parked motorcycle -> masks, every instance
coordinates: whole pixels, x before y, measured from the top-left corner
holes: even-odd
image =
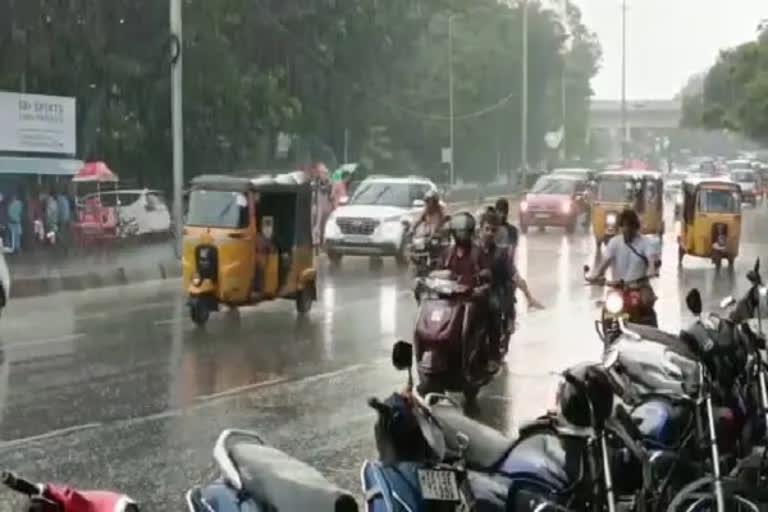
[[[243,430],[227,429],[220,434],[214,446],[213,455],[221,473],[221,478],[207,485],[193,487],[186,493],[186,501],[189,512],[297,512],[311,510],[315,511],[354,512],[358,510],[356,501],[352,495],[331,483],[317,470],[277,449],[269,446],[255,433]]]
[[[435,272],[428,277],[417,281],[420,301],[414,336],[414,343],[418,365],[420,393],[451,391],[463,392],[468,402],[474,400],[481,387],[489,383],[499,369],[491,367],[492,355],[486,322],[476,300],[484,300],[477,288],[460,284],[446,276],[444,272]]]
[[[33,483],[10,472],[3,472],[0,478],[1,483],[12,490],[24,495],[28,498],[27,511],[32,512],[139,512],[139,506],[127,495],[115,492],[99,490],[92,490],[84,491],[57,484],[45,483]]]
[[[617,510],[607,440],[609,436],[617,435],[633,444],[626,430],[627,416],[620,416],[619,421],[611,418],[614,392],[601,365],[583,364],[565,371],[559,394],[558,411],[544,416],[522,427],[518,438],[511,439],[492,429],[463,415],[458,405],[445,395],[433,394],[423,398],[408,385],[404,394],[394,394],[387,401],[398,414],[380,414],[375,429],[379,453],[387,460],[434,461],[459,464],[468,470],[469,487],[475,497],[493,495],[496,503],[506,501],[507,510],[521,511],[538,511]],[[392,354],[412,351],[410,344],[398,341]],[[396,367],[410,370],[411,361],[403,357]]]

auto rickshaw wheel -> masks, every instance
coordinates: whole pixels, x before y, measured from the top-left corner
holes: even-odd
[[[728,267],[732,269],[734,265],[734,260],[736,259],[732,256],[728,256],[727,260],[728,262]]]
[[[574,218],[574,221],[566,226],[565,230],[567,234],[571,234],[575,233],[576,227],[576,221]]]
[[[305,286],[303,289],[299,290],[296,296],[296,309],[297,313],[302,315],[310,312],[312,306],[313,300],[313,294],[311,286]]]
[[[198,299],[194,299],[189,303],[190,312],[190,316],[192,320],[196,325],[201,327],[205,325],[209,318],[210,314],[210,310],[204,302]]]

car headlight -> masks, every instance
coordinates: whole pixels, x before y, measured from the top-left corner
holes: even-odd
[[[561,209],[562,213],[567,214],[569,214],[571,212],[572,204],[569,200],[561,205]]]
[[[336,221],[335,216],[332,216],[327,219],[325,226],[325,238],[334,238],[340,236],[340,230]]]
[[[616,214],[611,213],[606,216],[606,225],[611,227],[616,225],[616,223],[617,219]]]
[[[623,309],[624,303],[621,294],[616,292],[612,292],[607,295],[605,303],[605,310],[614,315],[620,313]]]
[[[527,201],[522,201],[520,204],[520,209],[522,212],[526,212],[528,208],[528,204]]]
[[[385,237],[389,238],[399,237],[403,229],[403,225],[399,217],[382,220],[380,233]]]

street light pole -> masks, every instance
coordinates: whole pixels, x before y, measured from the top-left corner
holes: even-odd
[[[173,176],[173,215],[177,248],[180,248],[183,230],[183,156],[182,75],[182,6],[181,0],[170,0],[170,27],[172,43],[171,48],[171,104],[172,126]]]
[[[528,0],[521,0],[522,4],[522,81],[521,108],[521,155],[522,177],[522,186],[525,187],[527,177],[528,157],[527,153],[528,145]]]
[[[453,77],[454,73],[453,66],[453,23],[455,14],[450,14],[448,21],[449,34],[448,38],[449,54],[449,123],[450,141],[450,185],[454,184],[455,176],[454,157],[455,153],[454,149],[455,139],[454,125],[455,121],[454,116],[454,81]]]
[[[628,141],[627,132],[627,113],[626,90],[626,38],[627,34],[626,19],[626,13],[627,9],[626,0],[622,0],[622,17],[621,19],[622,41],[621,92],[621,122],[622,160],[626,166]]]

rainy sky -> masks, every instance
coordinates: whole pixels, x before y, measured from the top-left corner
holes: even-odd
[[[714,61],[720,49],[736,45],[754,38],[759,21],[768,17],[768,0],[627,0],[627,96],[631,99],[660,99],[673,97],[692,74],[706,70]],[[603,47],[602,69],[593,82],[596,99],[619,99],[621,92],[621,0],[570,0],[582,9],[587,25],[597,32]]]

